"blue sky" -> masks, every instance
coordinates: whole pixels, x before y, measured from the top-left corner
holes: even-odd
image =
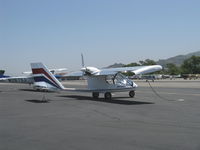
[[[81,66],[81,58],[80,54],[83,53],[85,57],[85,61],[86,65],[100,67],[104,67],[114,63],[128,63],[146,59],[147,58],[156,60],[170,57],[175,55],[184,54],[200,50],[200,0],[188,0],[0,0],[0,68],[5,69],[10,74],[19,74],[23,71],[30,70],[29,62],[42,62],[51,68],[58,68],[65,67],[71,70],[78,70]]]

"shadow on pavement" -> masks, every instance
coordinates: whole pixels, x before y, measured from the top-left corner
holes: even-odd
[[[34,92],[48,93],[56,93],[53,91],[44,91],[31,89],[18,89],[21,91]]]
[[[34,99],[30,100],[26,100],[24,101],[35,103],[49,103],[51,101],[49,100],[39,100]]]
[[[103,98],[94,99],[94,98],[88,96],[84,96],[68,95],[60,95],[62,96],[57,96],[59,97],[72,98],[76,100],[84,100],[89,101],[87,100],[91,101],[95,101],[107,103],[119,104],[126,105],[139,105],[150,104],[154,104],[153,102],[149,102],[133,101],[125,100],[121,100],[119,99],[126,98],[128,97],[121,97],[113,98],[110,100],[106,100]]]

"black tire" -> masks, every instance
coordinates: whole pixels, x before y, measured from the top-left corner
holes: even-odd
[[[99,97],[99,93],[97,92],[93,92],[92,95],[94,99],[98,99]]]
[[[106,92],[104,95],[105,99],[107,100],[111,100],[112,98],[112,96],[110,92]]]
[[[130,91],[129,94],[130,97],[134,97],[135,95],[135,91]]]

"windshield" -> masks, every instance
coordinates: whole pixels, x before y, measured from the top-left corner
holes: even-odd
[[[106,78],[107,83],[112,84],[114,84],[120,86],[133,86],[133,82],[124,75],[120,73],[118,73],[113,76],[107,76],[107,80]]]

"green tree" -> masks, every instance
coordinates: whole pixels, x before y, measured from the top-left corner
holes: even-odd
[[[191,58],[185,60],[181,66],[182,72],[184,74],[200,74],[200,56],[194,56],[190,57]]]
[[[140,64],[136,63],[131,63],[123,66],[124,67],[129,67],[140,66]]]
[[[152,65],[156,65],[156,62],[155,61],[150,59],[146,59],[145,61],[140,61],[138,62],[142,65],[147,65],[145,66]]]
[[[5,71],[4,70],[0,70],[0,76],[2,73],[3,75]]]
[[[166,65],[167,69],[166,73],[170,75],[177,75],[181,73],[180,70],[180,68],[176,66],[176,65],[172,63],[169,63]]]

